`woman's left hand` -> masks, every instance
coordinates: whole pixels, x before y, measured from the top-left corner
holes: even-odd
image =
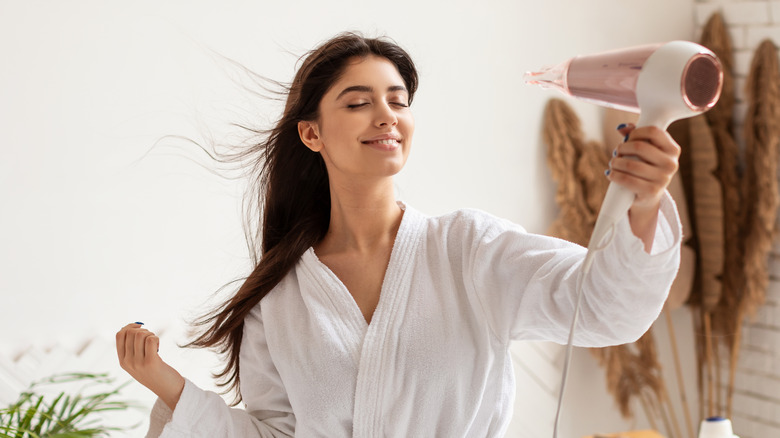
[[[645,243],[645,250],[649,252],[652,246],[660,201],[664,194],[679,166],[680,147],[667,132],[656,127],[650,126],[637,128],[633,125],[626,125],[618,129],[620,133],[627,136],[627,140],[619,145],[613,153],[608,174],[608,179],[627,188],[637,195],[629,211],[629,216],[632,232]]]

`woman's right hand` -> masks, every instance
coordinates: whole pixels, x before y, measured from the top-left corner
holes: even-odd
[[[162,360],[158,354],[159,346],[159,338],[149,331],[143,328],[141,323],[132,323],[122,328],[116,335],[116,345],[120,366],[136,380],[156,394],[173,411],[184,388],[185,380],[178,372]]]

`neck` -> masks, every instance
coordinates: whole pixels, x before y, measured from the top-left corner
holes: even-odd
[[[330,224],[327,234],[317,246],[317,252],[324,253],[354,251],[367,254],[392,245],[403,215],[402,211],[396,202],[391,177],[375,184],[367,184],[363,183],[344,185],[331,181],[331,205]]]

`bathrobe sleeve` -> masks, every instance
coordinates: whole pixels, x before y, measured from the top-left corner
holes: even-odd
[[[269,355],[259,305],[246,317],[240,355],[240,369],[241,393],[245,409],[230,408],[218,394],[200,389],[190,381],[186,381],[184,389],[175,410],[171,411],[159,398],[152,409],[150,427],[147,437],[173,438],[184,437],[222,438],[275,437],[293,437],[295,429],[295,419],[280,377]]]
[[[472,292],[482,307],[491,330],[502,340],[544,340],[566,344],[574,310],[578,277],[587,249],[559,239],[528,233],[519,226],[499,219],[483,222],[478,218],[476,222],[476,239],[465,259],[466,282],[471,282]],[[596,254],[590,274],[584,277],[582,302],[574,339],[575,345],[593,347],[621,344],[635,341],[647,330],[660,313],[679,267],[680,247],[682,231],[675,204],[668,193],[662,200],[652,254],[645,253],[643,243],[632,233],[627,215],[617,225],[614,238],[604,250]]]

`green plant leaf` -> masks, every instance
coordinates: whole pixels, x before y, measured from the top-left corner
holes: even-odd
[[[19,429],[30,430],[31,424],[40,406],[43,402],[44,396],[39,396],[38,400],[34,405],[27,408],[25,412],[25,416],[19,421]],[[22,436],[17,433],[17,438],[22,438]]]
[[[129,382],[116,386],[113,379],[106,374],[80,373],[69,373],[50,376],[37,382],[32,383],[29,388],[20,394],[18,400],[7,407],[0,410],[0,438],[8,437],[17,438],[56,438],[99,437],[108,436],[109,431],[128,430],[137,427],[141,423],[128,427],[112,427],[102,424],[104,420],[95,414],[100,412],[122,410],[139,406],[130,402],[118,399],[120,392]],[[84,385],[78,390],[59,393],[53,400],[48,401],[47,397],[38,393],[41,386],[48,385],[57,385],[81,381]],[[109,391],[96,389],[107,385],[111,387]]]

